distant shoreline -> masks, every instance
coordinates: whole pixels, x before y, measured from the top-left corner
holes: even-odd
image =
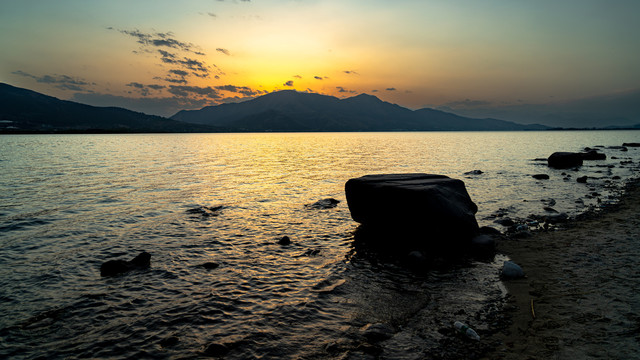
[[[476,132],[480,133],[485,132],[500,132],[504,133],[511,132],[538,132],[577,131],[624,131],[633,130],[638,131],[640,128],[553,128],[549,129],[513,130],[384,130],[376,131],[372,130],[362,131],[223,131],[207,132],[189,131],[181,132],[169,131],[165,132],[153,131],[146,132],[142,131],[112,130],[63,130],[57,131],[53,130],[47,131],[23,130],[8,131],[4,130],[0,130],[0,135],[54,135],[58,134],[63,135],[75,134],[79,135],[88,134],[215,134],[222,133],[226,134],[233,133],[241,134],[252,133],[385,133],[396,132],[400,133],[413,132],[432,132],[436,133],[451,132],[459,133],[464,132]]]

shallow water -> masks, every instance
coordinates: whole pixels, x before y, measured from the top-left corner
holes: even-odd
[[[481,225],[492,225],[498,213],[521,219],[533,214],[546,215],[545,205],[572,216],[593,206],[614,200],[621,183],[637,174],[640,150],[600,149],[608,155],[608,160],[587,162],[579,171],[553,170],[534,158],[545,158],[554,151],[579,151],[585,146],[609,146],[638,141],[639,131],[606,131],[594,132],[407,133],[65,135],[0,136],[0,350],[0,357],[25,358],[47,357],[190,358],[201,356],[209,344],[224,344],[228,358],[325,358],[357,353],[360,326],[381,321],[393,327],[396,335],[385,343],[382,356],[410,358],[440,350],[444,335],[438,330],[458,319],[469,321],[481,332],[491,326],[490,311],[505,293],[496,273],[505,257],[486,259],[466,258],[417,274],[354,241],[357,224],[351,220],[344,195],[344,183],[350,178],[375,173],[427,172],[463,179],[472,198],[479,206],[477,217]],[[99,264],[114,258],[130,259],[143,250],[152,254],[152,268],[110,278],[100,278]],[[320,210],[304,206],[329,196],[342,201],[336,208]],[[221,208],[208,217],[188,212],[203,206]],[[220,263],[220,267],[209,271],[197,265],[207,262]],[[294,243],[284,247],[275,243],[286,234]],[[550,180],[538,181],[530,176],[539,173],[550,174]],[[576,177],[589,175],[588,184],[577,184]],[[484,171],[478,175],[464,175],[475,168]]]

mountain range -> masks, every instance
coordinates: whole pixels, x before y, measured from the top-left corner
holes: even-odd
[[[168,118],[144,114],[117,107],[97,107],[59,99],[32,91],[0,83],[0,133],[23,132],[198,132],[329,131],[488,131],[515,130],[540,130],[549,128],[538,124],[524,125],[497,119],[475,119],[429,108],[413,110],[383,101],[372,95],[363,94],[343,99],[331,96],[287,90],[270,93],[244,102],[204,107],[199,110],[183,110]]]
[[[199,110],[184,110],[173,115],[171,119],[197,124],[231,128],[240,131],[431,131],[536,130],[549,128],[538,124],[525,125],[494,119],[473,119],[429,108],[413,110],[383,101],[372,95],[362,94],[344,99],[320,94],[299,92],[292,90],[285,90],[267,94],[245,102],[218,105],[205,107]]]
[[[210,126],[185,123],[157,116],[149,115],[116,107],[97,107],[59,99],[29,90],[12,86],[4,83],[0,83],[0,133],[13,133],[86,132],[211,132],[224,130]]]

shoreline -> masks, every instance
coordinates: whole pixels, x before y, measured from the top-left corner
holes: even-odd
[[[627,184],[619,202],[595,212],[586,213],[565,224],[562,230],[534,232],[532,237],[522,239],[508,238],[498,243],[496,251],[509,257],[524,269],[526,277],[522,279],[503,281],[509,293],[505,308],[506,327],[490,335],[485,341],[498,346],[483,355],[482,359],[608,358],[640,358],[640,296],[635,290],[640,288],[640,274],[636,271],[640,264],[640,180],[636,179]]]

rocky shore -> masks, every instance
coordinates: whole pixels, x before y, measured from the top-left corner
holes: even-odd
[[[640,181],[628,185],[624,196],[618,204],[594,213],[588,213],[556,230],[534,232],[532,237],[503,240],[498,245],[498,252],[505,254],[524,268],[527,278],[505,281],[509,294],[508,316],[511,320],[503,330],[494,333],[483,341],[497,345],[495,349],[483,355],[484,359],[562,359],[566,358],[585,359],[627,359],[640,358],[640,292],[640,274],[637,270],[640,266]]]

